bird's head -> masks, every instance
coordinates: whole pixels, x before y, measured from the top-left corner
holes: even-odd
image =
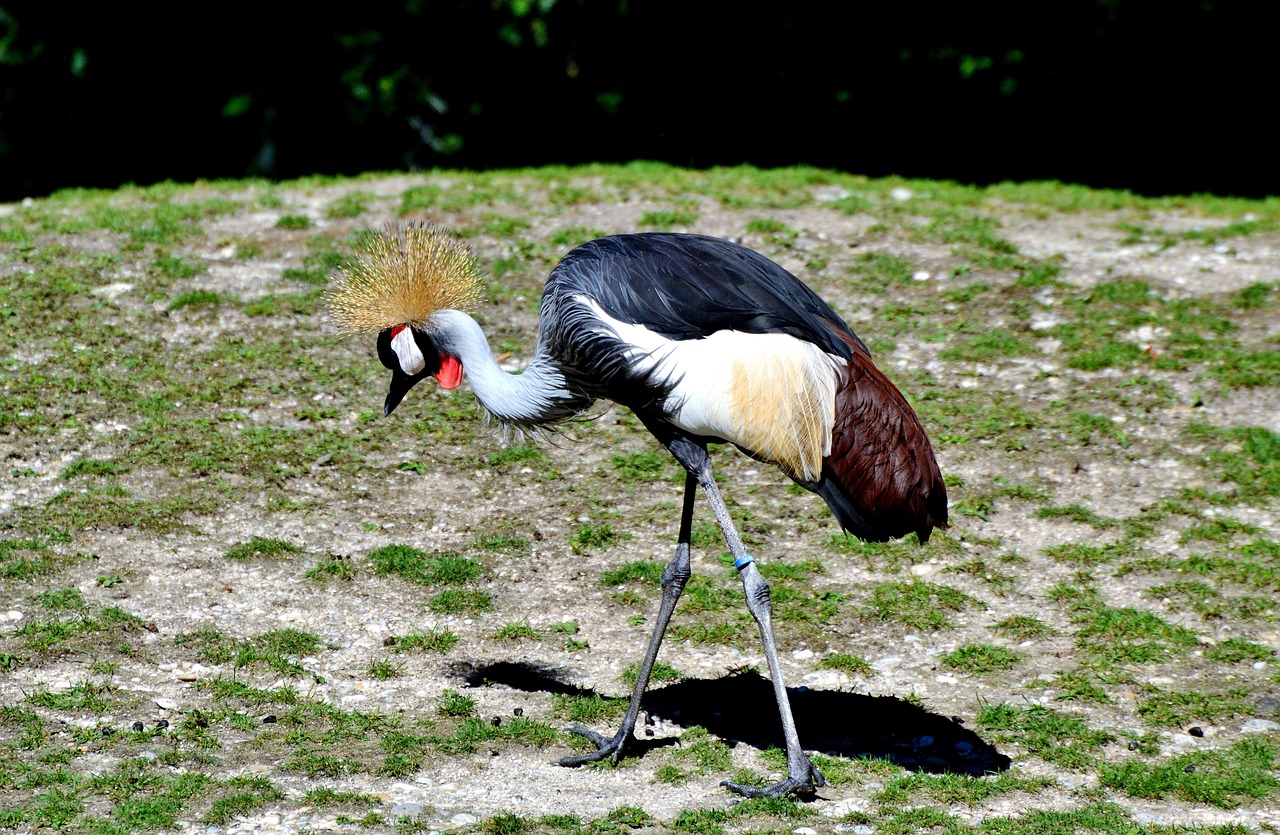
[[[440,341],[433,332],[432,317],[439,309],[466,310],[477,300],[481,287],[479,268],[469,249],[440,228],[417,222],[389,226],[373,234],[357,247],[357,258],[346,265],[326,290],[326,303],[341,329],[354,333],[378,332],[377,349],[381,363],[393,372],[383,414],[390,414],[413,385],[427,377],[433,377],[446,389],[456,388],[462,380],[462,366],[458,358],[440,347]]]

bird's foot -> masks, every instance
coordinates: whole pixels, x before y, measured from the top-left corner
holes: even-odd
[[[620,759],[627,735],[621,728],[614,737],[606,737],[589,729],[577,726],[565,729],[569,732],[585,737],[597,746],[597,750],[586,754],[565,757],[557,761],[560,766],[576,766],[591,762],[598,762],[610,757],[615,763]]]
[[[738,794],[747,797],[779,798],[790,795],[795,795],[806,798],[812,798],[820,787],[826,786],[826,781],[816,767],[806,757],[798,770],[799,777],[793,772],[786,779],[772,785],[760,787],[741,784],[723,780],[721,785]]]

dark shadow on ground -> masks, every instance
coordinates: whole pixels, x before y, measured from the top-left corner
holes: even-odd
[[[900,699],[836,691],[813,690],[801,687],[788,690],[802,746],[807,750],[852,758],[867,757],[886,759],[908,770],[976,776],[1009,769],[1011,760],[954,719],[936,714]],[[648,691],[642,707],[651,715],[686,726],[700,725],[731,744],[740,741],[760,749],[784,745],[771,683],[754,671],[743,671],[715,679],[688,679]],[[501,685],[524,691],[591,697],[596,692],[564,683],[549,668],[500,661],[492,664],[459,664],[453,672],[471,687]],[[616,727],[594,729],[611,736]]]

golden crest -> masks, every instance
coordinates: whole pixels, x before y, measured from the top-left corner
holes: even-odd
[[[468,311],[481,295],[482,285],[478,264],[469,247],[451,236],[447,229],[417,221],[401,224],[391,224],[369,236],[357,248],[357,257],[342,268],[342,274],[331,281],[325,293],[325,301],[334,319],[343,330],[350,332],[378,332],[397,325],[424,325],[434,311],[444,308]]]

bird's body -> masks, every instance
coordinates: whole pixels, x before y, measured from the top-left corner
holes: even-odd
[[[749,608],[760,626],[788,745],[788,779],[765,789],[729,784],[736,791],[750,795],[813,791],[823,780],[799,747],[777,664],[767,587],[739,539],[711,473],[707,443],[730,442],[750,456],[774,464],[796,482],[822,496],[844,529],[863,539],[881,541],[915,532],[922,541],[947,520],[945,489],[928,438],[909,404],[873,363],[865,345],[822,299],[780,266],[741,245],[705,236],[653,233],[605,237],[575,248],[552,270],[543,293],[538,344],[525,372],[511,376],[497,367],[481,328],[465,313],[450,306],[435,308],[417,321],[403,319],[398,303],[368,320],[381,330],[378,354],[394,374],[385,409],[388,414],[416,381],[432,375],[449,388],[459,384],[463,368],[481,405],[500,422],[535,429],[581,414],[600,398],[628,406],[688,471],[677,553],[664,575],[662,607],[623,728],[611,739],[577,728],[600,746],[594,753],[561,761],[567,765],[619,754],[633,730],[641,697],[672,611],[689,576],[689,540],[694,494],[700,486],[707,495],[742,575]],[[344,299],[362,315],[368,312],[349,282],[330,293],[341,322]],[[414,236],[438,234],[412,226],[393,240],[402,254],[412,255]],[[374,280],[389,268],[371,269]],[[410,256],[396,263],[418,263]]]

